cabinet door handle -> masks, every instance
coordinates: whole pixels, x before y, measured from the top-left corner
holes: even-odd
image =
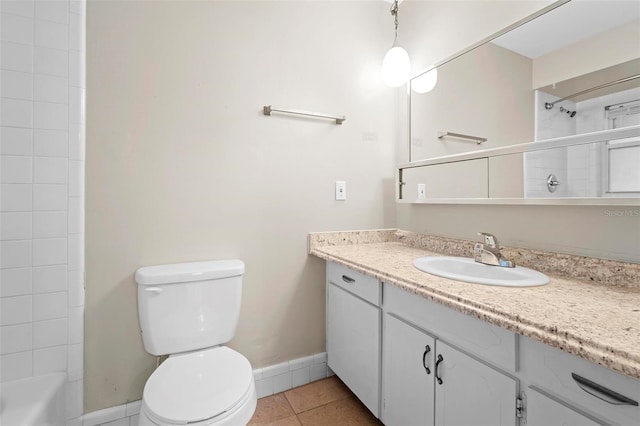
[[[572,378],[581,389],[591,395],[601,400],[613,405],[626,405],[639,406],[638,402],[622,395],[601,385],[574,373],[572,373]]]
[[[435,366],[435,377],[439,385],[443,385],[443,381],[441,377],[439,377],[438,372],[439,365],[443,362],[443,358],[441,354],[440,353],[437,357],[437,360]]]
[[[432,372],[426,364],[426,359],[428,354],[431,350],[430,346],[426,344],[422,359],[423,365],[423,366],[425,369],[427,375],[428,375]]]
[[[347,283],[350,284],[354,283],[355,281],[356,280],[348,276],[344,275],[342,275],[342,280]]]

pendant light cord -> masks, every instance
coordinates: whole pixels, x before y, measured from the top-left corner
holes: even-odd
[[[395,31],[394,43],[392,44],[395,46],[397,40],[398,30],[398,9],[399,11],[398,4],[398,0],[394,0],[394,1],[391,7],[390,12],[394,17]]]

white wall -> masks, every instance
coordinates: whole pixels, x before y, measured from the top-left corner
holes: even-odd
[[[85,408],[87,412],[140,399],[144,383],[156,364],[154,358],[144,351],[138,326],[136,289],[133,274],[140,266],[174,262],[238,257],[246,262],[240,325],[232,346],[247,356],[255,369],[325,351],[324,262],[306,255],[306,238],[309,231],[392,227],[395,223],[393,171],[394,157],[395,91],[381,84],[380,63],[394,35],[387,4],[380,2],[138,2],[89,2],[87,45],[87,241],[86,366]],[[346,115],[347,119],[341,127],[329,120],[262,115],[262,106],[270,105]],[[334,201],[334,181],[346,180],[348,200]]]
[[[5,381],[58,371],[66,371],[68,375],[67,398],[67,417],[72,418],[82,415],[84,270],[84,117],[83,104],[84,80],[84,1],[22,1],[0,2],[1,50],[0,93],[2,104],[0,149],[2,190],[0,234],[2,242],[1,273],[1,380]]]

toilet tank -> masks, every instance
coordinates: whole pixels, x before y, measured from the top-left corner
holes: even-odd
[[[137,270],[135,276],[138,287],[138,313],[144,346],[147,352],[156,356],[191,351],[219,345],[230,341],[234,336],[238,322],[240,309],[244,263],[239,260],[219,260],[143,267]]]

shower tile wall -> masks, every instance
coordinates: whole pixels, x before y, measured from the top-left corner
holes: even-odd
[[[564,148],[559,148],[527,153],[525,157],[525,193],[527,197],[598,197],[602,192],[603,147],[599,144],[588,144]],[[559,104],[547,111],[544,106],[544,102],[552,102],[558,98],[540,91],[536,92],[535,140],[541,140],[604,130],[608,128],[604,110],[605,106],[640,99],[640,87],[578,102],[565,101],[561,104],[567,109],[577,111],[576,117],[572,118],[559,111]],[[554,173],[561,184],[555,193],[547,191],[546,182],[549,173]]]
[[[25,0],[1,0],[0,5],[0,96],[1,100],[0,171],[1,194],[0,207],[1,270],[0,293],[0,381],[7,381],[57,371],[66,371],[68,376],[67,397],[67,415],[70,419],[82,415],[84,275],[84,131],[85,52],[84,39],[85,1]]]

